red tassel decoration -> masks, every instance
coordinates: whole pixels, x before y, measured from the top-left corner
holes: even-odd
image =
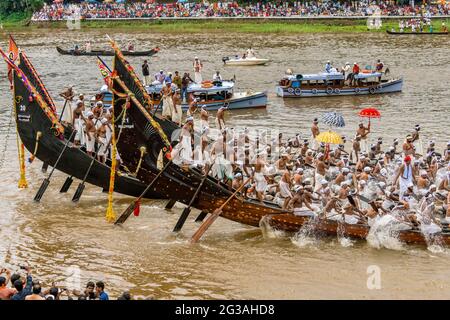
[[[139,216],[140,210],[140,202],[139,200],[135,202],[134,212],[134,216],[137,216],[135,217]]]

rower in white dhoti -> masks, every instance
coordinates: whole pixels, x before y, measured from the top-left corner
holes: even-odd
[[[396,185],[398,180],[399,180],[399,190],[400,188],[399,196],[399,200],[403,200],[404,193],[405,193],[408,187],[409,186],[413,184],[413,180],[415,183],[415,176],[414,178],[411,162],[411,158],[408,154],[404,159],[404,163],[402,164],[398,170],[398,172],[394,180],[394,185]]]
[[[200,84],[202,81],[202,77],[201,73],[203,66],[198,57],[195,57],[194,60],[193,64],[194,72],[194,79],[195,83]]]

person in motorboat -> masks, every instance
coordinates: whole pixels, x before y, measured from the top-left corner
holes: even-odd
[[[247,48],[246,54],[247,58],[254,58],[256,57],[255,54],[254,50],[253,50],[251,46],[248,50]]]
[[[325,66],[325,71],[326,73],[330,73],[332,69],[331,63],[332,62],[328,60]]]
[[[161,84],[163,84],[164,81],[166,77],[163,70],[161,69],[159,72],[155,73],[154,77],[157,82]]]
[[[213,76],[212,78],[214,82],[218,81],[222,81],[222,76],[221,76],[219,71],[216,71],[216,72]]]
[[[200,84],[202,81],[202,77],[201,72],[203,68],[203,64],[202,63],[197,56],[194,59],[193,65],[194,73],[194,77],[195,83]]]

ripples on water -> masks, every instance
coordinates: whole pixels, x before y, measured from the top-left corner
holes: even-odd
[[[183,209],[177,205],[171,212],[163,210],[164,201],[146,201],[142,206],[140,218],[131,217],[123,227],[115,227],[105,222],[106,196],[99,188],[88,186],[79,204],[75,205],[70,201],[76,182],[67,195],[57,193],[66,176],[57,171],[40,205],[33,204],[32,199],[43,178],[38,160],[26,169],[30,187],[26,190],[17,190],[18,169],[15,135],[7,137],[2,129],[0,133],[0,153],[4,153],[7,160],[1,168],[0,203],[2,210],[0,221],[0,262],[17,270],[20,264],[34,265],[37,277],[47,283],[54,281],[61,285],[73,270],[67,270],[70,266],[81,268],[81,285],[90,280],[106,280],[108,292],[117,297],[126,288],[136,295],[175,299],[192,298],[196,299],[269,298],[285,299],[302,298],[449,298],[449,255],[447,249],[433,245],[428,248],[409,246],[394,247],[392,251],[367,242],[312,237],[307,233],[291,236],[271,230],[263,231],[220,219],[210,228],[200,244],[192,246],[187,241],[198,226],[193,222],[196,212],[192,213],[181,233],[174,236],[171,231]],[[226,119],[233,127],[275,128],[289,135],[300,133],[308,137],[311,120],[326,111],[338,110],[344,114],[348,126],[340,132],[352,137],[358,119],[356,113],[363,107],[377,107],[383,114],[381,121],[373,121],[373,137],[384,137],[387,144],[395,137],[401,138],[419,122],[422,127],[423,142],[433,138],[441,149],[448,138],[450,95],[448,58],[450,41],[448,37],[389,37],[383,34],[258,35],[224,34],[172,35],[133,33],[114,34],[115,39],[124,44],[131,38],[138,43],[138,49],[159,46],[162,52],[150,60],[152,70],[190,71],[192,57],[198,55],[205,65],[204,77],[209,77],[218,69],[226,79],[236,75],[239,90],[268,90],[270,104],[266,110],[232,112]],[[374,63],[380,57],[395,75],[402,75],[405,80],[403,93],[382,96],[321,99],[282,100],[274,95],[276,82],[288,67],[297,72],[317,72],[329,58],[337,67],[347,62]],[[99,32],[64,33],[50,36],[43,30],[16,34],[17,41],[33,61],[53,97],[68,85],[74,84],[77,91],[89,95],[102,85],[95,58],[59,56],[54,46],[67,47],[90,39],[100,47],[107,47],[105,35]],[[242,52],[252,44],[259,56],[274,60],[268,66],[251,68],[223,67],[220,57]],[[8,127],[11,97],[6,77],[6,68],[1,67],[0,128]],[[381,268],[382,290],[367,290],[367,268],[372,264]],[[128,206],[130,199],[116,194],[114,206],[117,215]],[[130,62],[139,70],[143,59],[131,57]]]

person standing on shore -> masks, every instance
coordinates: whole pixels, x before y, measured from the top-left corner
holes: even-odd
[[[194,82],[198,84],[202,82],[202,77],[201,73],[203,66],[203,65],[197,56],[194,59],[193,65],[194,71]]]
[[[150,75],[149,66],[147,60],[144,60],[144,62],[142,66],[143,80],[144,86],[145,86],[149,85],[151,81],[150,80]]]

